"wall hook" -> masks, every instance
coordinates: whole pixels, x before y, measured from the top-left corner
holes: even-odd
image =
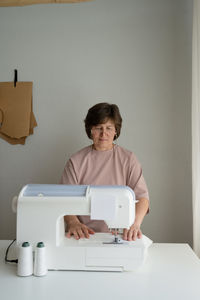
[[[18,72],[16,68],[14,71],[14,87],[16,87],[16,84],[18,80]]]

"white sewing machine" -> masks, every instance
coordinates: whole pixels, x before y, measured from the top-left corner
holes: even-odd
[[[143,235],[143,238],[136,241],[129,241],[120,240],[110,233],[96,233],[88,239],[75,240],[72,236],[69,240],[65,235],[64,215],[90,215],[91,219],[100,219],[105,221],[109,228],[128,228],[133,224],[135,216],[135,204],[136,202],[134,193],[129,187],[121,186],[96,186],[32,184],[24,187],[20,192],[17,203],[17,246],[27,240],[34,247],[38,242],[42,241],[45,243],[47,255],[47,266],[49,270],[84,270],[107,271],[113,271],[134,270],[143,263],[146,256],[148,247],[153,242]]]

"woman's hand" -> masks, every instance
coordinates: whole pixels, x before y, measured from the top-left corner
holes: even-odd
[[[134,241],[138,238],[142,238],[142,232],[139,225],[138,225],[134,223],[130,228],[131,229],[124,229],[123,232],[123,239],[129,241]]]
[[[66,235],[66,237],[71,238],[69,237],[74,236],[75,239],[78,240],[81,238],[89,238],[90,234],[94,234],[95,233],[92,229],[81,223],[76,221],[74,222],[70,222],[72,223],[68,224],[68,231]]]
[[[136,203],[136,214],[134,224],[130,227],[129,231],[128,229],[124,229],[123,234],[123,239],[126,240],[130,241],[134,241],[138,238],[142,238],[142,233],[140,227],[142,223],[144,217],[148,211],[149,207],[149,200],[145,198],[140,198],[138,203]]]

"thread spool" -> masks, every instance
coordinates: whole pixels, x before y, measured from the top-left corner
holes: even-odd
[[[24,242],[23,241],[22,246],[19,247],[18,258],[18,262],[17,275],[20,276],[29,276],[33,274],[33,257],[32,248],[29,243],[30,242]]]
[[[45,276],[47,273],[46,256],[46,248],[43,242],[39,242],[37,245],[35,253],[34,270],[34,275],[37,276]]]

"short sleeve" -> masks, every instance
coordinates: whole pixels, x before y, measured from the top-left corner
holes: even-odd
[[[60,183],[63,184],[78,184],[78,182],[74,167],[73,168],[73,164],[70,158],[67,162],[62,175],[61,178]]]
[[[149,195],[148,190],[144,177],[143,178],[142,168],[139,162],[133,153],[130,160],[130,165],[128,179],[127,185],[133,189],[135,193],[136,197],[136,199],[145,198],[149,200]]]

